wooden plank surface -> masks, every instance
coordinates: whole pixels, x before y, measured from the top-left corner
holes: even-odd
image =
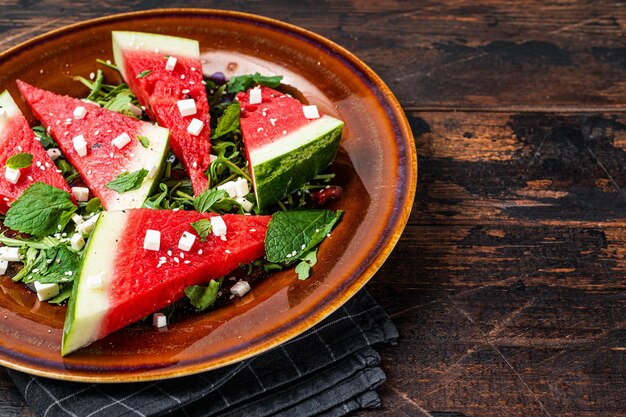
[[[422,1],[248,1],[227,2],[208,1],[168,2],[171,7],[220,7],[255,13],[287,21],[324,35],[353,51],[383,77],[403,104],[415,135],[420,161],[418,192],[407,228],[393,253],[368,288],[393,317],[403,335],[398,346],[382,348],[383,363],[388,379],[382,390],[383,408],[358,415],[459,417],[464,416],[626,416],[626,294],[625,290],[626,252],[626,7],[619,1]],[[13,1],[0,0],[0,48],[5,49],[42,32],[87,18],[164,6],[155,0],[91,2]],[[0,373],[0,398],[9,398],[7,409],[0,409],[0,415],[31,415],[4,373]]]

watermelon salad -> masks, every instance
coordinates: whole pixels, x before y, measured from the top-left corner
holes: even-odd
[[[41,124],[31,128],[8,91],[0,94],[0,161],[3,171],[0,180],[0,274],[27,285],[39,301],[68,306],[60,352],[65,356],[129,325],[166,327],[168,322],[223,305],[250,292],[256,283],[278,269],[292,268],[300,281],[308,278],[317,260],[317,246],[330,235],[343,213],[322,207],[341,195],[341,187],[332,183],[336,176],[328,170],[337,153],[344,123],[310,104],[304,104],[284,92],[281,75],[246,74],[227,78],[220,71],[208,75],[201,61],[198,41],[139,32],[112,32],[114,62],[97,60],[102,67],[85,77],[73,77],[89,89],[84,97],[70,97],[16,79],[21,96]],[[125,83],[109,84],[105,72],[118,71]]]

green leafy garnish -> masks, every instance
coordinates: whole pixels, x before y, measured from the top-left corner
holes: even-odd
[[[191,223],[191,225],[198,234],[202,243],[206,242],[207,238],[212,230],[212,226],[210,220],[206,219],[201,219],[201,220]]]
[[[190,302],[199,312],[205,310],[214,304],[218,296],[218,292],[222,283],[222,279],[218,280],[211,280],[207,287],[196,285],[185,288],[185,295],[189,298]]]
[[[197,211],[201,213],[210,211],[213,206],[218,202],[223,199],[229,198],[227,192],[223,190],[214,189],[205,190],[201,195],[197,197],[194,203],[194,207]]]
[[[64,285],[61,289],[59,294],[55,297],[47,301],[48,303],[55,304],[60,304],[69,299],[72,293],[72,285]]]
[[[79,176],[78,172],[64,159],[56,159],[55,163],[57,167],[61,172],[67,183],[70,184]]]
[[[140,79],[145,77],[151,73],[151,70],[145,70],[143,71],[142,71],[138,74],[137,74],[136,78]]]
[[[105,185],[106,188],[122,193],[138,189],[140,188],[142,183],[148,172],[146,169],[142,169],[132,172],[124,172],[120,174],[114,179]]]
[[[227,84],[226,91],[228,93],[235,93],[247,90],[257,83],[268,87],[275,88],[279,86],[282,80],[283,76],[264,76],[257,72],[257,73],[250,75],[242,75],[231,78]]]
[[[10,157],[6,160],[6,167],[13,169],[20,169],[29,167],[32,163],[33,155],[29,153],[22,152],[14,155]]]
[[[342,211],[306,209],[297,209],[288,211],[280,211],[274,214],[269,223],[265,240],[266,258],[271,262],[291,262],[297,260],[304,254],[319,244],[332,229],[341,216]]]
[[[240,127],[240,103],[234,102],[225,108],[224,112],[221,117],[219,117],[216,128],[214,132],[213,138],[216,139],[228,134],[238,131]]]
[[[67,245],[59,245],[51,248],[40,250],[36,258],[31,263],[28,256],[31,249],[28,250],[25,265],[19,274],[25,283],[31,283],[36,281],[42,283],[63,283],[73,281],[76,275],[80,265],[80,258],[78,254],[68,249]]]
[[[90,199],[86,206],[85,207],[85,214],[97,213],[98,212],[102,211],[101,201],[99,197],[95,197],[91,199]]]
[[[36,126],[32,128],[37,138],[42,146],[46,149],[48,149],[55,146],[55,142],[44,127],[40,125],[41,126]]]
[[[298,275],[298,280],[306,280],[310,275],[310,271],[313,266],[317,263],[317,250],[316,248],[306,253],[301,257],[299,258],[300,260],[295,269],[295,271]]]
[[[146,136],[136,135],[137,140],[139,141],[144,148],[148,148],[150,144],[150,142],[148,138]]]
[[[36,236],[42,236],[51,235],[64,229],[76,209],[72,201],[69,193],[41,182],[37,182],[32,185],[22,193],[9,209],[4,220],[4,225],[9,228],[21,232]]]

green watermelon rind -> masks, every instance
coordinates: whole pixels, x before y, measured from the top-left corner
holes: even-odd
[[[337,121],[333,128],[307,141],[300,146],[259,163],[253,163],[254,157],[251,153],[252,172],[256,198],[259,209],[265,210],[296,190],[324,170],[334,159],[338,151],[344,123]]]

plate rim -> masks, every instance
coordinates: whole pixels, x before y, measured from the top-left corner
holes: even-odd
[[[165,8],[119,13],[85,20],[60,27],[26,40],[0,53],[0,63],[23,50],[63,35],[92,26],[149,17],[178,17],[192,13],[201,18],[227,18],[262,24],[270,29],[279,30],[298,36],[308,42],[325,48],[341,60],[344,65],[348,64],[366,77],[366,81],[374,87],[373,91],[379,103],[393,112],[395,122],[389,123],[397,130],[396,143],[405,145],[406,161],[400,160],[401,165],[407,161],[405,175],[408,188],[389,237],[382,245],[374,250],[374,255],[361,273],[340,292],[336,293],[320,312],[310,314],[295,322],[270,341],[262,342],[250,346],[238,355],[231,353],[223,360],[212,360],[208,367],[203,361],[190,363],[184,367],[172,369],[165,368],[158,373],[143,374],[139,371],[132,371],[126,376],[124,371],[119,371],[114,375],[98,376],[96,371],[91,376],[70,374],[51,368],[42,369],[10,361],[0,356],[0,365],[15,370],[38,376],[67,381],[99,383],[146,382],[187,376],[216,369],[251,358],[295,338],[316,325],[337,310],[365,286],[387,259],[398,242],[408,222],[416,193],[418,174],[417,153],[413,134],[403,109],[398,100],[383,80],[366,64],[354,54],[342,46],[315,32],[287,22],[251,13],[227,10],[194,8]]]

